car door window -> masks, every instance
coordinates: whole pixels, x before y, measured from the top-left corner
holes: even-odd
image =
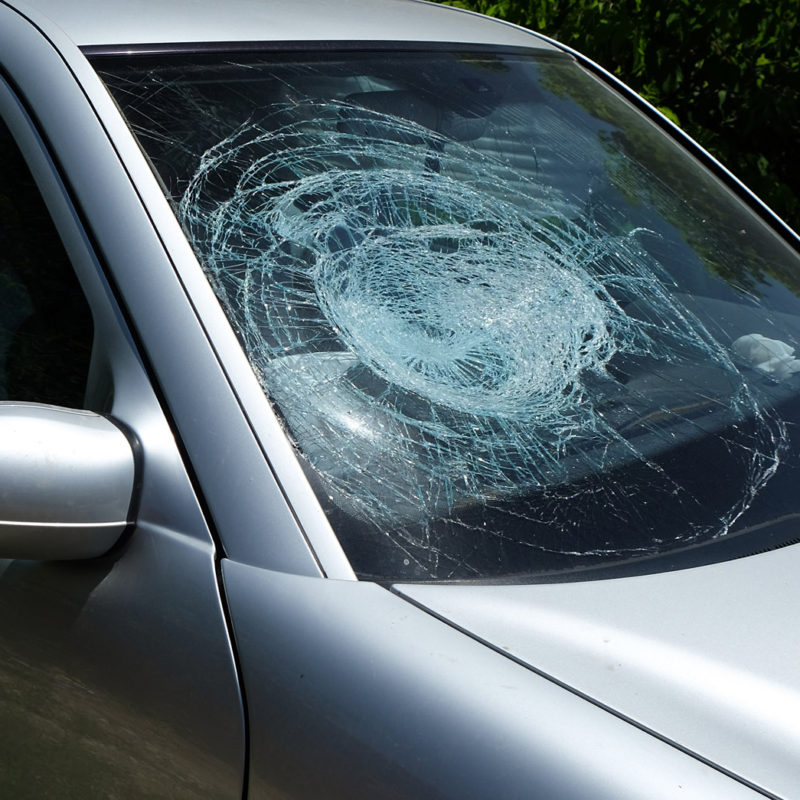
[[[70,407],[83,406],[91,354],[93,328],[90,310],[39,192],[28,168],[6,125],[0,119],[0,400],[20,400],[41,402]]]

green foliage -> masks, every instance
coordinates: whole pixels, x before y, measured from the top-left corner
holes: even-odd
[[[577,49],[617,75],[706,147],[796,229],[800,231],[800,172],[795,165],[795,150],[800,139],[800,5],[797,0],[730,0],[714,3],[691,0],[453,0],[448,4],[481,12],[529,27]]]

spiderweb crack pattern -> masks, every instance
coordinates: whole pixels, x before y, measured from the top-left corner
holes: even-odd
[[[652,398],[650,389],[621,386],[611,363],[645,359],[669,378],[670,370],[702,370],[724,386],[708,403],[756,421],[752,437],[730,445],[744,464],[749,488],[707,523],[684,530],[687,540],[712,527],[724,533],[777,464],[777,439],[724,347],[675,298],[670,279],[639,244],[648,231],[606,236],[564,214],[562,202],[550,203],[546,192],[470,146],[451,141],[412,122],[343,103],[306,102],[274,107],[261,123],[244,125],[207,152],[180,204],[180,215],[259,375],[329,503],[398,543],[425,575],[442,575],[439,547],[432,533],[433,522],[446,518],[473,536],[521,536],[464,521],[457,510],[477,505],[490,509],[515,496],[521,500],[505,514],[570,527],[553,508],[575,504],[576,480],[595,475],[593,499],[581,494],[581,503],[602,504],[628,523],[647,520],[626,495],[626,487],[600,478],[609,463],[637,463],[650,483],[685,505],[695,502],[648,453],[672,434],[645,418],[676,413]],[[530,541],[530,546],[580,551],[575,538],[564,535],[563,543]],[[626,424],[646,433],[637,440],[622,431]],[[548,501],[538,505],[522,499],[534,492]],[[680,419],[691,427],[697,423],[681,412]]]

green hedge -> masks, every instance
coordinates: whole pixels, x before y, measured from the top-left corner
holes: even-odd
[[[577,49],[611,71],[677,122],[759,195],[796,230],[800,231],[800,170],[795,165],[800,137],[800,2],[796,0],[729,0],[713,3],[696,0],[449,0],[450,5],[478,11],[529,27]]]

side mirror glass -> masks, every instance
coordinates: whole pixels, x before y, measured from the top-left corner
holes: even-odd
[[[0,558],[19,558],[43,560],[86,559],[101,555],[109,550],[129,524],[136,477],[134,447],[126,434],[108,419],[92,412],[30,403],[0,402]]]

